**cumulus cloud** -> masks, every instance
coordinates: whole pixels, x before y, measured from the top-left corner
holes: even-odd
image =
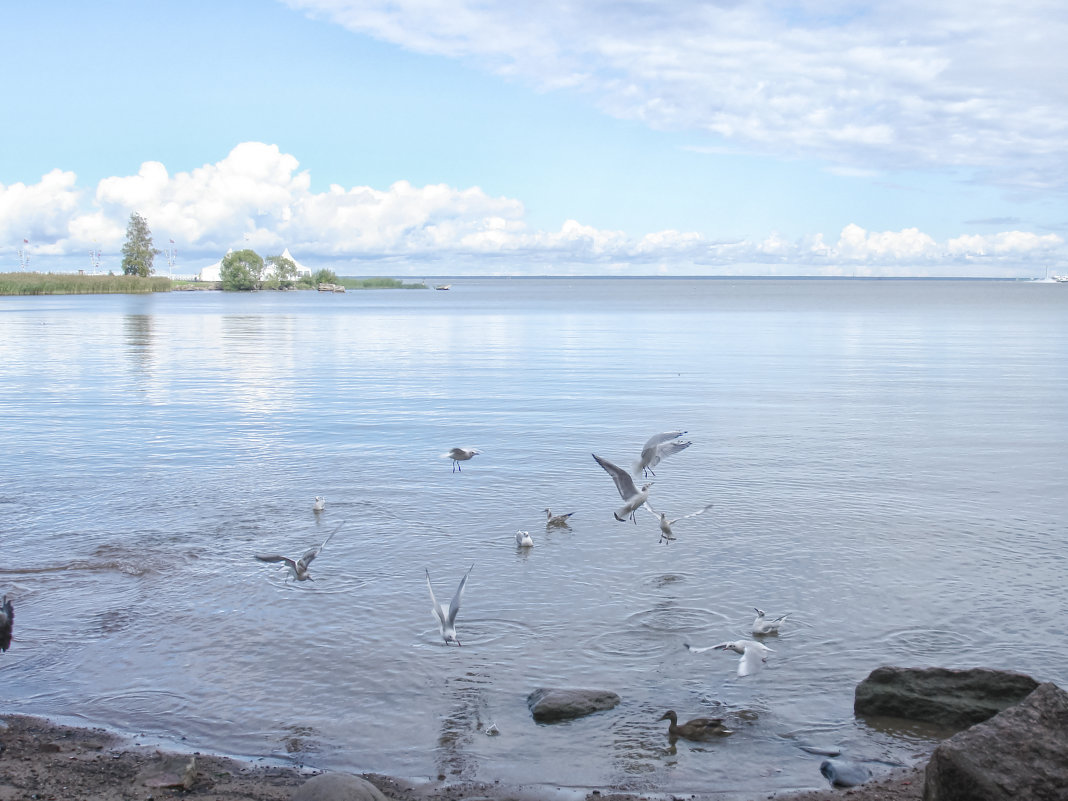
[[[535,4],[493,0],[285,0],[292,8],[417,52],[463,59],[545,90],[566,88],[587,94],[605,112],[662,129],[702,132],[742,147],[789,156],[814,156],[845,169],[970,168],[989,180],[1025,189],[1068,188],[1068,17],[1068,6],[1051,0],[979,3],[951,0],[934,4],[917,0],[803,0],[799,2],[695,3],[690,0],[618,3],[599,0],[557,0]]]
[[[287,248],[305,263],[337,264],[346,260],[387,260],[399,270],[422,272],[426,261],[445,259],[472,272],[630,271],[635,272],[747,272],[753,264],[778,265],[784,273],[840,272],[862,266],[903,273],[921,266],[942,274],[978,261],[999,267],[1004,275],[1042,260],[1065,261],[1068,256],[1061,236],[1012,230],[990,235],[965,235],[940,243],[916,228],[877,232],[849,223],[831,244],[821,232],[793,241],[773,232],[759,239],[711,242],[700,233],[666,229],[635,238],[621,231],[601,229],[569,219],[556,231],[531,230],[526,223],[524,205],[516,199],[488,195],[478,187],[458,188],[441,184],[418,187],[401,180],[386,189],[332,185],[324,192],[312,192],[309,173],[300,170],[297,159],[271,145],[251,141],[237,146],[219,162],[173,175],[159,162],[145,162],[135,175],[107,177],[92,191],[79,189],[74,173],[54,170],[32,185],[0,185],[0,231],[8,242],[29,238],[33,254],[76,257],[91,249],[113,254],[120,251],[130,213],[144,215],[159,245],[173,239],[182,255],[210,263],[231,247],[251,247],[268,256]]]

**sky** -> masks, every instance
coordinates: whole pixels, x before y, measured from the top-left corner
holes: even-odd
[[[157,0],[0,2],[6,66],[0,73],[0,271],[93,269],[117,270],[131,213],[145,217],[157,247],[175,253],[174,273],[193,274],[234,248],[275,256],[287,247],[298,261],[345,275],[799,275],[1036,277],[1068,271],[1068,6],[1059,0],[814,1],[558,0]]]

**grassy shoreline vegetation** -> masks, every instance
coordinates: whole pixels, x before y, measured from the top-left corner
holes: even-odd
[[[171,291],[173,281],[169,278],[162,276],[141,277],[132,275],[86,275],[67,273],[16,272],[12,273],[0,273],[0,295],[106,294],[138,294]]]
[[[219,284],[198,282],[161,276],[142,277],[131,275],[87,275],[68,273],[9,272],[0,274],[0,295],[117,294],[140,294],[158,292],[167,292],[186,286],[202,289],[218,288]],[[425,283],[408,283],[394,278],[372,277],[366,278],[336,277],[333,282],[352,290],[375,289],[428,289]],[[297,283],[295,288],[313,290],[318,286],[310,281]],[[265,290],[274,289],[278,287],[264,286]]]

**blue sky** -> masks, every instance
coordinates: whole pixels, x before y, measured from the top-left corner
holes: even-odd
[[[18,269],[20,249],[35,270],[89,267],[88,251],[101,250],[103,266],[116,268],[130,213],[145,215],[159,246],[174,238],[180,272],[194,272],[232,247],[252,246],[266,256],[288,248],[305,265],[330,265],[343,274],[799,274],[1035,276],[1068,270],[1068,37],[1068,10],[1056,2],[853,3],[830,0],[744,3],[451,0],[317,0],[141,3],[141,2],[6,4],[0,8],[8,66],[0,75],[5,100],[0,129],[0,269]]]

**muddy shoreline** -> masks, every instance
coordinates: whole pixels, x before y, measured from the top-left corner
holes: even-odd
[[[241,760],[194,751],[169,751],[140,744],[102,728],[70,726],[34,716],[0,714],[0,801],[81,801],[142,801],[181,798],[202,801],[289,801],[296,789],[318,771]],[[485,782],[430,782],[421,784],[373,773],[361,774],[394,801],[454,801],[478,798],[493,801],[530,801],[581,797],[583,791],[555,789],[550,785],[517,787]],[[923,767],[901,770],[857,788],[751,795],[746,801],[829,801],[846,797],[854,801],[918,801],[922,799]],[[632,801],[683,797],[678,794],[620,793],[610,790],[584,790],[586,801]],[[737,794],[684,794],[686,799],[739,800]],[[183,778],[169,767],[175,763],[190,768]],[[167,782],[179,782],[184,778],[189,788]]]

